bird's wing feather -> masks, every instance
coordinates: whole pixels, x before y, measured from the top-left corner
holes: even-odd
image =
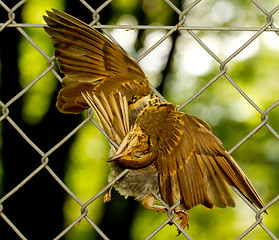
[[[106,94],[107,88],[114,91],[121,91],[123,95],[130,96],[134,95],[143,96],[150,93],[150,88],[149,83],[145,75],[137,63],[129,57],[125,51],[121,48],[113,43],[107,38],[97,31],[81,21],[61,11],[53,9],[53,12],[47,11],[47,16],[43,16],[48,26],[43,29],[50,35],[55,51],[55,56],[58,60],[58,64],[61,70],[65,75],[63,82],[64,87],[59,93],[57,106],[61,112],[66,112],[70,109],[69,113],[74,113],[76,103],[81,108],[77,108],[77,113],[87,105],[85,101],[76,99],[81,96],[81,88],[87,84],[93,84],[92,88],[98,85],[98,91],[102,91]],[[72,91],[76,88],[71,88],[72,85],[81,85],[76,91]],[[88,91],[87,87],[83,92]],[[67,98],[63,97],[67,94]]]
[[[226,186],[228,184],[240,190],[249,201],[259,208],[263,207],[263,203],[253,186],[238,165],[223,147],[221,141],[212,134],[208,129],[208,125],[204,125],[204,122],[191,115],[177,112],[173,112],[165,121],[166,127],[161,127],[166,130],[160,134],[161,138],[158,142],[160,153],[156,163],[159,171],[160,192],[164,200],[170,205],[174,204],[179,199],[187,210],[198,204],[202,204],[209,208],[215,206],[219,207],[234,206],[235,204]]]
[[[130,129],[128,111],[128,103],[126,97],[121,95],[119,91],[118,95],[111,93],[108,96],[101,92],[97,94],[86,92],[81,94],[85,100],[95,113],[101,125],[110,139],[120,145],[122,141],[129,131]]]

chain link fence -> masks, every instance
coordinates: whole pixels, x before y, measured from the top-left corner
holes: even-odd
[[[192,2],[183,9],[178,9],[170,0],[164,0],[177,15],[178,22],[173,26],[154,26],[132,25],[123,26],[101,25],[101,20],[99,14],[102,10],[112,2],[112,0],[105,1],[97,9],[93,9],[85,0],[79,0],[92,14],[93,20],[90,24],[102,29],[108,28],[145,29],[161,29],[169,31],[163,37],[147,50],[137,57],[136,61],[139,61],[150,53],[173,33],[178,30],[187,32],[220,66],[220,70],[214,77],[178,108],[180,110],[195,99],[223,75],[231,84],[254,109],[260,113],[261,117],[261,123],[256,126],[253,130],[237,143],[229,152],[231,153],[260,130],[263,127],[267,128],[274,137],[279,141],[279,135],[277,131],[271,127],[268,121],[268,114],[273,111],[279,104],[279,100],[274,99],[274,102],[267,109],[261,109],[235,81],[231,77],[227,72],[227,64],[231,61],[241,52],[264,32],[269,31],[279,35],[279,30],[274,24],[274,15],[279,11],[279,5],[269,11],[257,1],[253,0],[251,2],[256,8],[260,15],[266,17],[266,23],[260,27],[207,27],[191,26],[187,25],[186,16],[190,11],[198,6],[201,0],[197,0]],[[19,33],[48,61],[48,67],[35,79],[27,86],[19,92],[7,102],[0,101],[0,105],[2,109],[2,114],[0,117],[0,121],[7,121],[18,133],[41,157],[41,164],[31,173],[0,199],[0,216],[21,239],[27,239],[8,216],[6,216],[3,207],[6,201],[11,197],[43,169],[46,169],[52,178],[63,188],[66,193],[80,205],[81,213],[79,217],[68,226],[58,235],[53,239],[60,239],[84,218],[89,223],[103,239],[109,239],[106,235],[88,215],[88,206],[101,196],[119,179],[127,173],[127,170],[123,171],[118,177],[85,203],[82,202],[65,184],[57,175],[49,165],[49,156],[53,153],[79,130],[87,121],[92,121],[104,135],[105,134],[98,124],[92,118],[93,112],[89,110],[86,119],[83,121],[65,137],[46,152],[40,149],[32,139],[30,139],[24,131],[10,115],[9,107],[20,98],[36,83],[45,75],[49,72],[53,73],[60,82],[62,80],[58,73],[54,70],[54,56],[48,56],[29,36],[23,28],[43,27],[44,25],[19,23],[15,22],[15,18],[18,8],[25,4],[26,0],[22,0],[10,8],[1,0],[0,5],[7,13],[7,21],[0,24],[0,32],[4,29],[8,27],[16,28]],[[253,35],[228,57],[222,61],[198,36],[194,30],[213,31],[248,31],[253,32]],[[237,239],[241,239],[254,230],[259,225],[267,234],[267,239],[277,239],[274,233],[269,230],[263,223],[262,219],[269,216],[261,214],[275,204],[279,204],[279,195],[274,197],[263,209],[259,210],[255,209],[240,193],[236,191],[240,197],[255,213],[255,222],[240,235]],[[173,206],[169,207],[159,197],[154,194],[158,201],[169,209],[166,220],[149,235],[146,239],[150,239],[169,223],[172,222],[179,228],[186,239],[193,239],[189,235],[174,219],[174,214],[172,210],[176,207],[178,203]],[[151,89],[163,98],[155,88]]]

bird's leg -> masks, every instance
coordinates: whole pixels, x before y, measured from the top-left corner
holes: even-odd
[[[148,195],[143,199],[142,204],[145,208],[158,211],[167,212],[167,208],[166,208],[162,206],[154,205],[155,201],[156,201],[155,197],[151,194]]]
[[[151,194],[147,195],[142,202],[142,204],[145,208],[158,211],[167,212],[168,210],[168,209],[162,206],[154,205],[155,201],[156,201],[155,197]],[[175,219],[176,221],[181,220],[181,222],[180,224],[183,229],[187,226],[187,230],[189,228],[188,219],[189,221],[189,216],[186,212],[185,210],[181,209],[176,209],[175,208],[174,213],[178,215],[177,216]],[[178,229],[178,235],[181,233]]]

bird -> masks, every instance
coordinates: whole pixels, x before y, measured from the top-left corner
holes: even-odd
[[[44,18],[47,25],[44,29],[50,36],[55,50],[54,54],[58,62],[61,72],[65,75],[62,84],[63,88],[59,92],[56,105],[60,112],[78,114],[90,107],[96,115],[100,124],[110,139],[115,142],[117,146],[111,144],[111,155],[107,161],[110,166],[109,183],[124,170],[128,169],[128,173],[112,186],[126,198],[131,196],[140,201],[145,208],[163,212],[168,212],[166,207],[154,204],[156,200],[153,193],[158,194],[167,205],[171,206],[179,201],[179,205],[174,210],[177,220],[181,220],[180,225],[184,228],[188,225],[189,215],[186,211],[200,204],[209,209],[216,207],[234,207],[235,203],[227,186],[237,189],[251,204],[260,209],[264,207],[264,203],[248,178],[238,164],[224,148],[221,141],[214,135],[211,128],[205,121],[191,114],[178,111],[176,105],[162,100],[152,92],[149,82],[142,69],[118,44],[113,42],[98,31],[85,23],[66,13],[52,8]],[[105,200],[110,201],[110,194]]]

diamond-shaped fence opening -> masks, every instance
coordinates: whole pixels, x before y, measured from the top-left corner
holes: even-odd
[[[62,136],[55,136],[55,129],[47,129],[43,133],[36,132],[36,128],[27,128],[22,119],[25,113],[18,113],[18,102],[31,91],[35,85],[39,85],[49,74],[53,74],[58,80],[62,80],[56,70],[54,57],[47,54],[41,49],[38,39],[34,40],[28,30],[32,28],[42,28],[45,24],[20,23],[16,21],[16,17],[27,2],[23,0],[11,5],[9,1],[0,1],[1,15],[5,12],[6,16],[1,16],[0,31],[1,40],[5,38],[8,30],[20,35],[30,47],[34,48],[42,59],[42,65],[46,66],[35,78],[21,85],[16,85],[10,58],[9,51],[4,51],[5,45],[1,44],[2,53],[1,60],[2,81],[10,81],[2,83],[3,92],[0,101],[2,112],[0,119],[2,125],[1,130],[4,136],[7,130],[14,139],[13,145],[6,146],[4,138],[2,147],[7,147],[10,157],[20,149],[17,145],[24,145],[25,151],[20,159],[9,158],[9,169],[17,169],[17,171],[2,172],[6,181],[11,178],[13,182],[4,182],[6,188],[1,192],[0,207],[1,224],[6,224],[20,239],[28,239],[29,231],[18,227],[17,222],[9,209],[15,207],[14,202],[18,205],[25,189],[30,187],[33,194],[34,206],[40,206],[34,202],[40,201],[36,193],[45,187],[52,188],[52,199],[46,207],[50,210],[51,222],[55,217],[55,211],[62,211],[55,207],[55,196],[65,194],[76,202],[81,211],[80,215],[62,231],[54,230],[50,238],[61,239],[84,219],[104,239],[109,239],[105,233],[88,214],[88,207],[107,192],[113,184],[126,174],[127,170],[123,171],[114,181],[107,185],[86,202],[81,201],[77,195],[64,183],[63,172],[58,168],[66,168],[57,163],[61,157],[60,152],[86,123],[90,121],[106,136],[104,132],[93,118],[93,112],[88,109],[86,118],[77,123],[77,117],[67,116],[70,123],[73,118],[73,125],[56,125],[60,127],[66,126]],[[137,62],[143,61],[153,54],[160,46],[168,41],[169,37],[178,32],[201,50],[203,55],[194,57],[202,62],[203,56],[210,59],[210,62],[218,68],[208,81],[195,90],[191,96],[183,99],[177,110],[181,110],[193,101],[198,101],[218,81],[227,81],[229,87],[241,95],[241,103],[258,113],[260,123],[254,124],[250,131],[245,130],[240,140],[234,141],[229,153],[237,149],[248,140],[254,139],[262,129],[266,129],[267,134],[271,134],[278,147],[279,134],[277,129],[270,123],[269,116],[278,117],[279,98],[271,99],[268,106],[261,107],[254,101],[251,93],[232,76],[230,71],[231,63],[237,61],[239,57],[250,52],[255,48],[260,47],[255,43],[264,34],[279,35],[279,30],[276,25],[279,7],[268,2],[253,1],[245,3],[254,11],[253,19],[260,19],[255,26],[225,26],[226,18],[233,18],[233,11],[237,11],[236,7],[232,10],[226,10],[226,5],[232,4],[227,1],[214,1],[213,18],[217,22],[205,23],[203,17],[207,4],[211,4],[210,1],[184,1],[178,8],[171,0],[154,1],[154,4],[163,4],[169,8],[176,17],[177,21],[171,25],[166,26],[160,25],[102,25],[102,12],[115,1],[109,0],[101,3],[97,8],[93,8],[88,1],[74,2],[91,14],[92,18],[87,21],[90,25],[108,32],[104,29],[125,29],[132,31],[139,29],[146,30],[162,30],[163,34],[140,54],[136,58]],[[272,216],[274,210],[273,206],[278,207],[279,196],[274,195],[273,199],[260,210],[255,209],[236,189],[235,191],[239,196],[254,212],[255,219],[247,228],[243,229],[237,239],[252,235],[256,228],[261,228],[266,232],[265,239],[277,239],[278,233],[270,230],[263,222],[269,216],[263,213],[267,209]],[[169,209],[164,221],[159,226],[155,226],[148,236],[142,236],[148,239],[152,238],[171,222],[181,231],[181,235],[187,239],[192,239],[189,233],[180,227],[174,216],[173,210],[178,203],[169,207],[154,193],[156,199]],[[235,33],[246,32],[245,38],[237,41],[233,51],[226,51],[227,38],[221,34],[225,32]],[[277,69],[274,69],[274,75],[270,74],[275,91],[279,90]],[[43,176],[49,179],[49,185],[42,185],[35,183],[38,176]],[[205,39],[200,32],[209,32],[215,35],[215,46],[212,42],[212,38]],[[28,210],[22,206],[18,208],[17,214],[28,214]],[[224,44],[223,48],[225,52],[219,52],[215,50],[216,44]],[[34,216],[34,222],[44,218],[39,211]],[[278,157],[274,156],[273,166],[278,168]],[[54,125],[55,119],[46,119],[46,124]],[[152,86],[152,90],[164,100],[166,99]],[[26,71],[32,71],[32,66],[26,62]],[[259,87],[264,87],[268,79],[263,79]],[[183,53],[183,44],[178,44],[179,50]],[[32,222],[27,222],[28,229],[32,228]],[[8,155],[2,154],[3,163]],[[233,117],[238,119],[242,116],[240,113]],[[270,98],[269,93],[262,92],[266,97]],[[228,236],[224,236],[224,239],[233,239]],[[10,73],[6,77],[7,71],[7,67]],[[109,33],[106,34],[115,41]],[[274,149],[274,155],[279,152]],[[117,2],[113,4],[121,4],[121,1]],[[198,70],[202,71],[203,65]],[[158,12],[154,7],[154,13]],[[230,42],[234,42],[233,36]],[[19,168],[21,173],[17,175]],[[239,112],[243,111],[240,107]],[[40,148],[43,144],[44,149]]]

